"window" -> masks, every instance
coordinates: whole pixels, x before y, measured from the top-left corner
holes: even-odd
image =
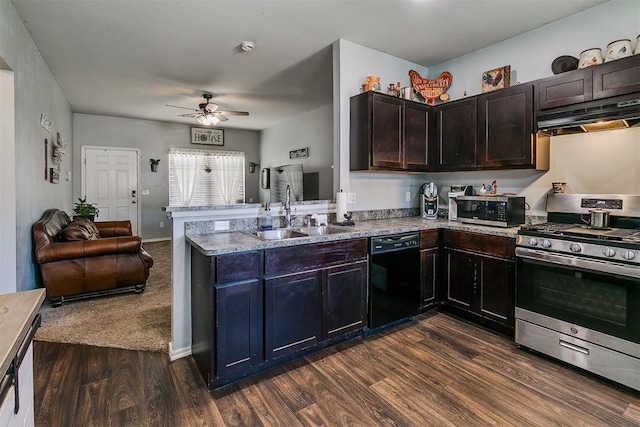
[[[245,199],[245,156],[244,152],[221,151],[179,148],[169,148],[169,206],[199,206],[244,203]]]

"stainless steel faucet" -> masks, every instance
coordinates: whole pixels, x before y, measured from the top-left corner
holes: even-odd
[[[284,209],[285,211],[285,228],[289,228],[291,225],[291,219],[290,214],[291,210],[290,205],[290,185],[287,185],[285,195]]]

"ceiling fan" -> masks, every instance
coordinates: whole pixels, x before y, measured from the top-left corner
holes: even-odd
[[[214,95],[206,93],[202,95],[206,102],[200,103],[198,109],[184,107],[166,104],[166,106],[190,110],[193,111],[190,113],[177,115],[180,117],[186,117],[195,118],[200,124],[209,126],[214,125],[221,121],[228,121],[227,115],[235,115],[246,116],[250,114],[245,111],[240,111],[218,110],[219,105],[210,101]]]

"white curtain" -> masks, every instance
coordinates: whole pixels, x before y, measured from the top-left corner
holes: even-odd
[[[202,154],[194,151],[175,149],[170,149],[170,165],[171,171],[177,182],[177,186],[180,196],[182,205],[187,206],[191,205],[192,200],[199,174],[204,164],[204,158]]]
[[[212,154],[212,161],[217,180],[219,180],[221,193],[225,204],[229,204],[236,203],[238,197],[237,195],[242,183],[242,178],[244,175],[244,153],[229,152],[221,153]]]

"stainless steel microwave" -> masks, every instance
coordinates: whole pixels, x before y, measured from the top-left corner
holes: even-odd
[[[476,195],[474,196],[459,196],[456,198],[457,210],[457,218],[459,222],[501,227],[510,227],[525,223],[525,198],[520,196],[500,195]]]

